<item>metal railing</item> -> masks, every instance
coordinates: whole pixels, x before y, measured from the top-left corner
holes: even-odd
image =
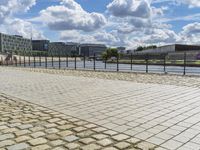
[[[71,56],[67,55],[63,56],[60,55],[56,57],[55,56],[39,55],[35,56],[30,54],[25,54],[14,56],[18,58],[13,59],[13,57],[9,60],[3,61],[3,58],[0,58],[0,65],[5,66],[28,67],[38,68],[42,68],[67,69],[67,68],[77,70],[77,69],[86,70],[100,70],[105,71],[128,72],[134,72],[157,73],[174,73],[186,75],[189,74],[200,74],[200,62],[196,60],[187,60],[187,53],[186,53],[182,53],[182,57],[177,60],[170,60],[167,54],[161,55],[135,55],[131,54],[122,56],[118,55],[114,60],[110,59],[106,59],[98,60],[100,57],[95,54],[91,57],[81,56]]]

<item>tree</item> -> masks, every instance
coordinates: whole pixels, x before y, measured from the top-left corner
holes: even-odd
[[[101,57],[104,59],[110,59],[112,57],[118,57],[119,53],[118,55],[118,50],[115,48],[109,48],[104,52],[102,53]]]

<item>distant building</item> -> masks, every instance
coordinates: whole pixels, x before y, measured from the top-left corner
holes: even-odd
[[[117,47],[118,53],[125,54],[126,52],[126,47]]]
[[[79,49],[79,54],[83,56],[86,55],[84,56],[90,57],[94,55],[95,54],[96,56],[100,56],[107,48],[105,45],[99,44],[80,44]]]
[[[60,54],[60,56],[73,55],[77,54],[78,56],[78,44],[76,43],[72,43],[56,42],[51,42],[49,45],[49,52],[48,50],[49,55],[59,56]]]
[[[174,45],[169,45],[158,47],[154,49],[149,49],[141,51],[134,52],[137,53],[141,54],[156,53],[167,53],[178,52],[182,52],[197,51],[199,50],[200,52],[200,46],[196,45],[190,45],[176,44],[172,44]]]
[[[49,45],[50,41],[48,40],[32,40],[32,47],[33,51],[39,51],[48,52],[49,48]]]
[[[22,36],[16,35],[9,35],[1,33],[0,34],[0,52],[5,53],[20,52],[18,51],[24,52],[28,52],[32,51],[32,43],[31,39],[23,38]]]

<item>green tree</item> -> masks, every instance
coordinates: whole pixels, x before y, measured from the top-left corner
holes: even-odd
[[[105,59],[110,59],[112,57],[118,57],[119,53],[118,55],[118,50],[115,48],[109,48],[104,52],[102,54],[102,58]]]

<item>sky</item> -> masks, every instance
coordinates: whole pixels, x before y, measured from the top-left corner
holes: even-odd
[[[123,46],[129,49],[135,48],[139,46],[158,45],[156,46],[167,45],[176,43],[183,44],[193,44],[200,45],[200,0],[0,0],[0,32],[11,34],[21,35],[27,38],[40,39],[47,39],[51,41],[76,42],[81,43],[88,43],[105,44],[111,47]]]

